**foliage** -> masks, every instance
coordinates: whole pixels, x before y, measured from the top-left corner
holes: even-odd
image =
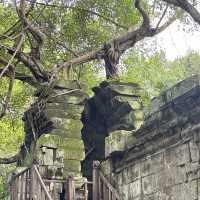
[[[5,157],[13,155],[17,152],[19,151],[19,146],[23,143],[24,137],[23,121],[22,120],[23,113],[30,103],[32,98],[33,91],[31,87],[18,81],[16,81],[14,90],[12,96],[12,100],[9,105],[8,113],[7,114],[0,122],[0,157]],[[7,200],[7,178],[8,176],[15,167],[14,165],[0,165],[0,199],[3,200]],[[0,82],[1,88],[0,92],[0,96],[1,100],[4,97],[7,90],[7,79],[2,79]]]
[[[144,104],[148,104],[152,98],[159,95],[163,91],[171,87],[178,82],[188,77],[200,72],[199,64],[200,58],[200,54],[193,52],[189,52],[185,57],[179,58],[172,62],[168,61],[165,57],[164,52],[155,53],[155,54],[149,57],[145,57],[145,56],[133,50],[129,53],[127,57],[124,61],[125,71],[121,78],[122,81],[126,81],[138,83],[142,89],[142,97]]]

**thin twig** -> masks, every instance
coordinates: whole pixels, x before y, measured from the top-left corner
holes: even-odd
[[[169,6],[167,2],[167,4],[166,7],[160,19],[157,24],[156,29],[157,30],[159,26],[165,15]]]
[[[4,105],[3,103],[3,108],[0,114],[0,119],[5,115],[8,105],[11,99],[12,92],[15,80],[15,68],[12,68],[12,76],[11,74],[9,85],[7,94],[5,100]]]
[[[6,66],[3,70],[0,75],[0,79],[1,79],[3,75],[7,70],[8,68],[12,63],[17,53],[18,53],[22,46],[24,41],[24,35],[25,34],[21,33],[21,37],[19,42],[14,53]]]

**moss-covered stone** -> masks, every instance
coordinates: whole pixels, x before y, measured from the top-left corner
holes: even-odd
[[[37,144],[38,147],[43,146],[45,146],[52,145],[52,144],[58,148],[61,147],[59,148],[68,149],[79,149],[83,150],[84,149],[84,145],[82,140],[75,138],[61,138],[60,136],[56,135],[51,135],[47,134],[49,135],[44,135],[39,138]]]
[[[133,83],[128,83],[117,81],[111,81],[107,82],[105,81],[101,84],[101,87],[107,86],[109,87],[114,91],[118,93],[123,95],[127,95],[136,96],[136,95],[140,96],[141,89],[137,84]]]
[[[60,94],[53,96],[55,97],[50,98],[48,102],[60,103],[77,104],[81,105],[81,104],[83,105],[85,100],[89,97],[81,90],[78,90],[70,93],[70,94],[67,93],[69,90],[62,90],[64,91],[60,92],[61,94],[66,92],[66,93],[67,94],[59,95]]]
[[[53,129],[53,131],[49,134],[52,135],[56,135],[61,137],[61,139],[66,138],[72,138],[81,139],[81,131],[71,130],[73,131],[62,129]]]
[[[61,147],[66,150],[68,149],[68,150],[72,149],[70,150],[83,150],[84,152],[84,146],[83,141],[78,139],[72,138],[68,139],[63,139],[60,145],[60,147]]]
[[[82,161],[85,157],[85,153],[83,149],[79,150],[75,149],[76,150],[73,149],[68,150],[70,151],[66,151],[64,155],[64,159],[73,160],[77,160]]]
[[[53,122],[53,126],[58,129],[62,129],[67,131],[71,131],[72,133],[79,132],[81,131],[82,127],[82,122],[80,120],[70,119],[56,117],[53,117],[49,119]]]
[[[81,173],[81,168],[80,161],[74,160],[70,160],[66,159],[65,161],[64,159],[64,167],[65,165],[64,170],[64,176],[67,176],[68,174],[73,172],[75,175],[80,175]]]
[[[101,169],[103,172],[105,176],[106,174],[107,178],[112,172],[113,166],[112,165],[112,161],[108,159],[102,162],[101,163]]]
[[[149,107],[145,109],[144,114],[146,120],[150,115],[151,115],[159,110],[164,106],[165,106],[176,99],[182,96],[187,94],[189,91],[194,90],[200,87],[200,74],[196,74],[198,75],[193,76],[182,81],[171,88],[163,92],[160,96],[153,99]]]
[[[132,132],[128,131],[121,130],[119,131],[115,131],[111,133],[110,134],[105,140],[105,157],[107,157],[114,153],[114,152],[118,152],[125,151],[127,149],[134,143],[135,139],[135,138]]]
[[[63,116],[69,116],[70,119],[75,117],[76,118],[80,119],[80,116],[83,111],[84,107],[83,105],[78,105],[63,103],[48,103],[46,106],[46,111],[49,117],[51,117],[55,116],[55,113],[58,114],[60,113],[58,112],[61,112],[59,111],[67,113]],[[59,116],[56,115],[58,118]]]

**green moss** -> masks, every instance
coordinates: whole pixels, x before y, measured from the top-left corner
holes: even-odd
[[[75,175],[80,175],[81,173],[81,168],[80,161],[72,160],[64,160],[64,167],[65,165],[64,170],[64,176],[67,176],[68,174],[73,172]]]

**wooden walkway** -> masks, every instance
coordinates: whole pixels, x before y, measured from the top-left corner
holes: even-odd
[[[49,180],[42,179],[38,169],[38,165],[34,165],[30,168],[24,170],[18,174],[12,177],[12,183],[10,184],[10,188],[11,200],[82,200],[88,200],[88,185],[92,183],[92,200],[121,200],[120,196],[116,190],[109,182],[103,174],[100,169],[100,165],[98,161],[94,161],[93,168],[93,181],[91,182],[86,181],[82,182],[78,182],[74,179],[73,175],[69,175],[65,180],[57,180],[53,179]],[[59,194],[57,185],[61,184],[64,188],[63,197]],[[77,191],[76,184],[82,185],[81,191]]]

